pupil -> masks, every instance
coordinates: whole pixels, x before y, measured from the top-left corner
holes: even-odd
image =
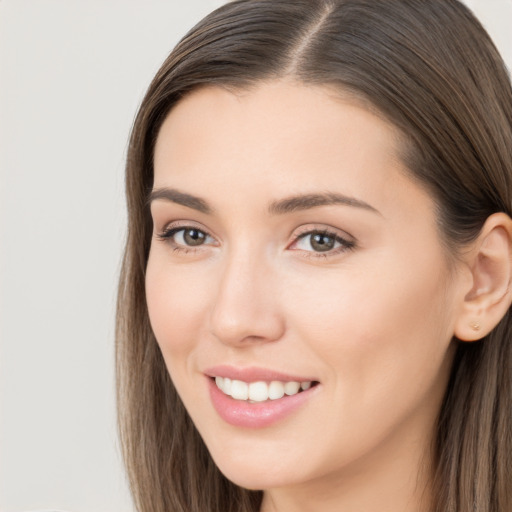
[[[204,242],[205,238],[205,234],[198,230],[194,229],[190,229],[186,231],[185,230],[184,239],[188,246],[189,245],[194,246],[200,245]]]
[[[329,250],[333,248],[335,241],[332,237],[322,234],[316,234],[312,236],[311,245],[313,249],[320,252],[324,252]]]

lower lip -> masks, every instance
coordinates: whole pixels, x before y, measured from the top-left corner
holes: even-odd
[[[317,385],[306,391],[303,391],[291,396],[285,395],[282,399],[273,400],[257,403],[250,403],[246,401],[236,400],[231,397],[224,394],[217,386],[213,379],[208,378],[210,395],[214,408],[222,419],[233,426],[251,428],[263,428],[271,425],[286,418],[303,405],[312,397],[319,386]]]

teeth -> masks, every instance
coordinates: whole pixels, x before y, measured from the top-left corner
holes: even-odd
[[[262,381],[248,383],[238,380],[232,380],[228,378],[216,377],[215,380],[217,386],[224,394],[228,395],[237,400],[247,400],[251,403],[263,402],[269,400],[276,400],[282,398],[285,394],[289,396],[295,395],[301,390],[305,391],[311,387],[312,381],[299,382],[293,381],[288,382],[274,381],[269,383]]]
[[[249,387],[247,383],[242,381],[237,380],[233,380],[231,384],[231,395],[234,399],[241,400],[247,400],[249,396]]]
[[[285,393],[284,390],[284,385],[282,382],[276,381],[272,381],[269,386],[269,397],[272,401],[273,400],[279,399],[283,397]]]
[[[269,395],[268,392],[268,385],[264,382],[255,382],[249,384],[249,399],[255,402],[262,402],[268,400]]]
[[[284,393],[287,395],[292,395],[297,394],[300,388],[300,383],[298,382],[286,382],[284,386]]]

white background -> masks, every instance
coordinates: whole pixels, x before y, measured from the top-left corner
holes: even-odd
[[[207,12],[224,2],[209,0],[0,0],[0,423],[0,512],[14,512],[50,508],[81,512],[127,512],[132,511],[118,452],[115,426],[113,352],[115,291],[124,231],[123,170],[127,138],[134,114],[150,79],[178,39]],[[467,0],[494,38],[512,68],[512,0]]]

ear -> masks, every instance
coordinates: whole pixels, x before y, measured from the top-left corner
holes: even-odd
[[[511,281],[512,277],[512,219],[504,213],[497,213],[490,216],[486,221],[477,240],[473,243],[465,259],[471,275],[470,288],[465,295],[461,311],[456,320],[454,335],[460,340],[469,342],[479,340],[491,332],[507,312],[512,301]]]

